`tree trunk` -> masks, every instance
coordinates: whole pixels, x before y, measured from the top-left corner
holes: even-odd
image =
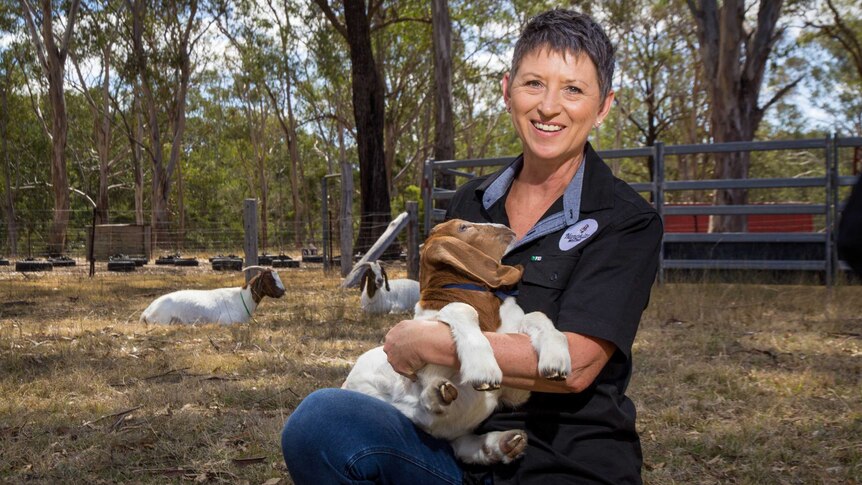
[[[52,114],[51,136],[52,148],[51,173],[54,201],[54,208],[52,222],[48,238],[47,252],[49,256],[59,256],[65,251],[66,234],[70,216],[70,201],[68,175],[66,169],[65,149],[67,142],[68,128],[64,92],[64,81],[65,63],[73,32],[80,0],[72,0],[66,15],[66,30],[59,38],[62,42],[57,46],[53,29],[53,13],[51,0],[41,0],[42,15],[41,36],[37,30],[31,5],[28,0],[21,0],[25,19],[37,57],[48,82],[48,91]]]
[[[452,102],[452,63],[451,40],[451,24],[448,5],[448,0],[432,0],[432,22],[434,54],[435,108],[434,112],[435,122],[434,155],[435,160],[450,160],[455,158],[454,124],[454,118]],[[450,189],[455,189],[455,176],[437,171],[435,175],[435,186]],[[445,209],[449,201],[439,201],[438,207]]]
[[[135,204],[135,216],[136,224],[140,225],[144,225],[144,214],[143,197],[144,189],[143,185],[144,181],[143,176],[142,153],[141,146],[144,137],[143,124],[143,115],[141,101],[136,89],[134,100],[135,134],[132,141],[132,155],[134,178],[134,188],[135,194],[134,198]],[[137,82],[134,86],[137,87]]]
[[[780,33],[776,33],[776,25],[780,15],[783,0],[761,0],[754,30],[750,32],[745,29],[745,2],[741,0],[726,0],[719,8],[716,0],[688,0],[688,6],[695,18],[711,111],[710,120],[713,139],[716,143],[752,140],[766,108],[757,106],[769,55]],[[744,179],[748,177],[750,156],[748,152],[716,154],[715,177]],[[746,232],[748,219],[743,216],[713,216],[710,229],[715,232]],[[743,189],[728,189],[716,191],[715,204],[746,204],[748,192]],[[776,95],[766,106],[787,92],[796,83],[792,83]]]
[[[2,149],[4,169],[4,187],[5,191],[4,210],[5,216],[7,223],[7,247],[9,256],[13,258],[17,256],[17,225],[11,179],[12,176],[10,154],[8,148],[8,120],[9,116],[8,103],[9,79],[9,69],[5,69],[4,83],[0,90],[0,140],[2,140]]]
[[[178,74],[179,82],[171,102],[169,121],[171,129],[170,150],[168,159],[165,165],[158,119],[159,108],[156,103],[146,54],[143,43],[143,30],[147,4],[145,0],[126,0],[126,4],[132,15],[132,56],[135,70],[139,78],[145,108],[147,112],[151,146],[149,152],[153,167],[152,196],[152,219],[154,247],[170,245],[169,218],[169,201],[172,179],[180,157],[186,121],[186,104],[191,72],[190,59],[192,27],[197,13],[197,1],[191,1],[189,7],[190,11],[185,25],[174,25],[182,33],[173,45],[176,49],[172,54],[178,63],[175,73]],[[179,17],[168,20],[179,22]]]
[[[98,196],[96,202],[96,216],[98,224],[107,224],[109,220],[109,201],[108,192],[110,165],[110,148],[112,135],[111,130],[110,97],[110,81],[111,47],[109,42],[103,49],[103,64],[105,71],[102,86],[102,103],[101,110],[92,110],[96,116],[95,131],[95,138],[99,160],[99,183]]]
[[[357,132],[358,152],[360,167],[361,223],[356,248],[364,253],[385,231],[391,218],[391,210],[385,163],[383,142],[385,109],[384,102],[385,92],[381,75],[378,71],[372,48],[370,25],[370,21],[367,15],[364,0],[346,0],[344,3],[347,38],[350,49],[352,80],[353,106]]]

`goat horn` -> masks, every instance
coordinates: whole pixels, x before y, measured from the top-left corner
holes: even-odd
[[[242,269],[243,272],[247,271],[251,269],[255,269],[263,271],[270,269],[265,267],[257,265],[251,265],[253,266],[248,266]]]

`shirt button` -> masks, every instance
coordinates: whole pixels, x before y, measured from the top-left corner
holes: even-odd
[[[550,281],[556,281],[558,278],[558,274],[557,272],[553,272],[550,276]]]

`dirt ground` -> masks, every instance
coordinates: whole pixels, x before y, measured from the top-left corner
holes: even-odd
[[[359,289],[341,290],[338,273],[324,274],[319,265],[279,270],[288,292],[281,300],[264,300],[250,325],[163,326],[138,324],[139,312],[158,295],[178,289],[237,286],[243,282],[240,273],[213,272],[205,261],[198,269],[148,265],[132,273],[108,273],[102,263],[92,279],[84,266],[23,275],[8,267],[0,268],[0,483],[290,483],[280,457],[278,436],[283,422],[306,394],[320,387],[339,386],[357,355],[376,345],[400,316],[367,318],[358,309]],[[817,285],[691,284],[673,283],[656,287],[633,350],[635,373],[628,392],[637,405],[645,459],[644,482],[658,484],[791,484],[862,483],[862,286],[839,285],[831,291]],[[404,268],[395,265],[389,276],[404,277]]]

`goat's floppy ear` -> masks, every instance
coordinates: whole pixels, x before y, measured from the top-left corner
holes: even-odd
[[[377,288],[375,283],[372,269],[369,266],[363,274],[360,286],[364,286],[365,287],[368,298],[372,298],[376,292]]]
[[[490,288],[496,288],[515,285],[520,280],[523,269],[519,266],[515,267],[504,265],[488,256],[474,247],[456,238],[449,236],[439,236],[432,239],[426,240],[426,246],[421,257],[428,263],[434,265],[445,265],[460,273],[483,282]]]
[[[384,284],[386,291],[391,291],[390,289],[388,276],[385,269],[381,264],[380,267],[381,275],[382,275],[384,279]]]

